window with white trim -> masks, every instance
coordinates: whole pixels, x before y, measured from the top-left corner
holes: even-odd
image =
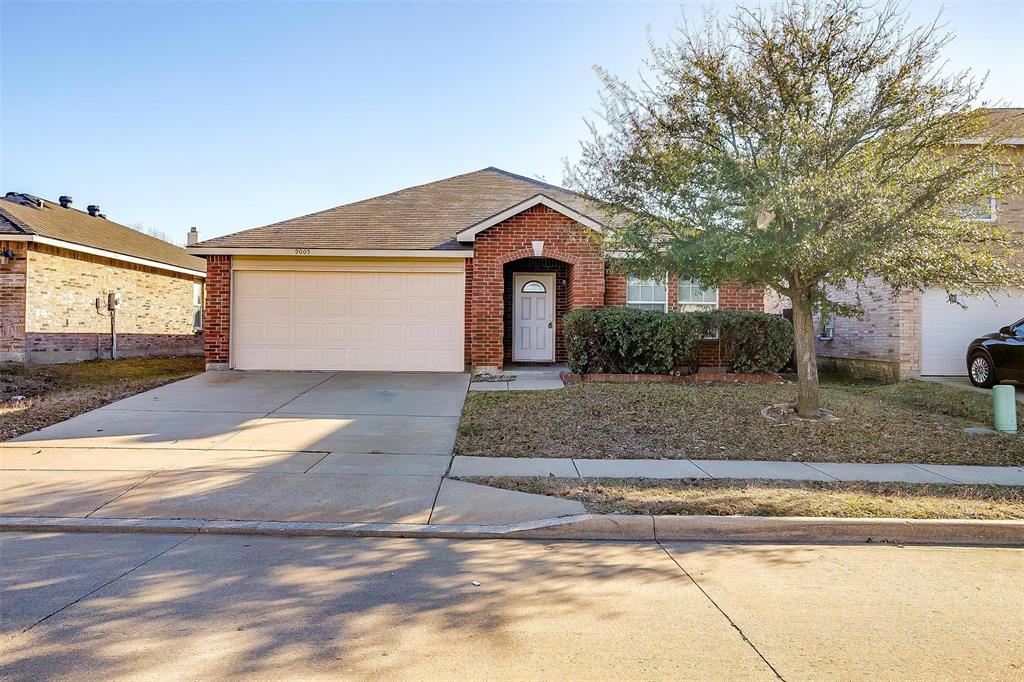
[[[655,279],[657,278],[643,279],[632,276],[627,276],[627,306],[633,308],[654,311],[667,312],[668,308],[667,287],[667,278]]]
[[[200,331],[203,327],[203,302],[202,298],[203,292],[203,284],[196,281],[193,285],[192,310],[193,318],[193,327],[194,331]]]
[[[678,311],[683,312],[690,312],[717,309],[719,304],[717,287],[703,288],[699,283],[688,280],[678,280]]]
[[[997,218],[997,210],[998,202],[996,197],[993,196],[976,204],[961,205],[958,210],[962,216],[970,220],[988,222],[994,222]],[[994,163],[991,168],[991,173],[993,176],[997,174],[997,168]]]
[[[824,341],[829,341],[834,339],[834,316],[830,313],[825,312],[821,316],[819,322],[819,330],[818,339]]]

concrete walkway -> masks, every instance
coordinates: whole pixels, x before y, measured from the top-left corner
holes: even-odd
[[[973,386],[970,381],[966,376],[918,376],[914,379],[934,383],[939,383],[964,388],[976,392],[991,395],[991,389],[986,389]],[[1016,385],[1015,395],[1017,402],[1024,403],[1024,391],[1020,385]]]
[[[530,368],[517,368],[501,372],[493,378],[508,378],[504,381],[486,380],[476,378],[470,383],[469,391],[519,391],[556,390],[564,388],[564,384],[561,378],[561,372],[567,371],[567,367],[554,366],[552,367]]]
[[[670,479],[691,478],[891,482],[961,484],[986,484],[1024,486],[1024,467],[999,467],[921,464],[876,464],[784,462],[749,460],[632,459],[524,458],[455,456],[449,475],[456,477],[489,476],[553,476],[563,478],[641,478]]]

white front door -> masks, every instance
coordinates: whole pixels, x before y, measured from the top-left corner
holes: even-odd
[[[513,273],[513,361],[534,361],[549,362],[554,361],[555,281],[555,273]]]

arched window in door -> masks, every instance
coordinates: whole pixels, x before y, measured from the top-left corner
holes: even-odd
[[[546,293],[546,288],[541,282],[534,280],[530,280],[523,284],[520,292],[527,293]]]

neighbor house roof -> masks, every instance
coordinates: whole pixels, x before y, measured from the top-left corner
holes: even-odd
[[[490,167],[485,169],[421,185],[261,227],[203,241],[193,247],[202,254],[206,249],[293,248],[360,250],[468,250],[470,246],[459,243],[455,235],[538,195],[543,195],[596,222],[602,219],[598,211],[580,196],[566,189]]]
[[[1007,108],[985,108],[981,110],[984,115],[989,128],[1006,138],[1024,138],[1024,108],[1005,107]]]
[[[113,257],[121,256],[128,260],[202,273],[207,269],[205,260],[187,253],[184,249],[131,228],[71,207],[65,208],[58,204],[29,195],[10,192],[0,199],[0,238],[47,243]]]

